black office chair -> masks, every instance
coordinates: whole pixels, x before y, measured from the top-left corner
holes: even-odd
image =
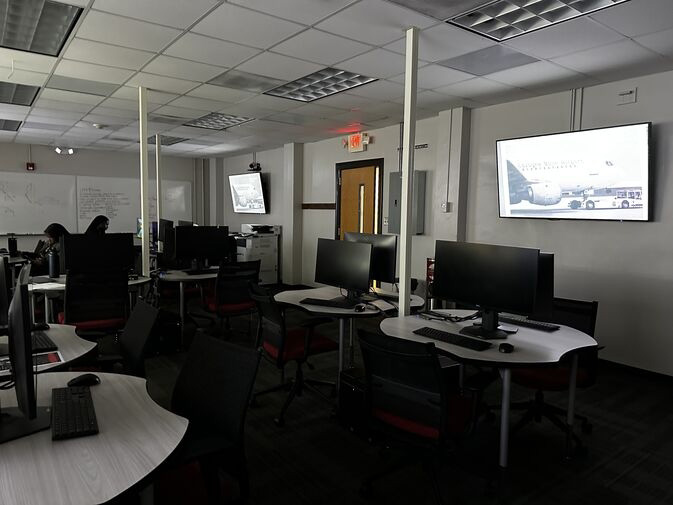
[[[260,351],[242,348],[199,333],[192,344],[185,363],[180,372],[173,393],[171,411],[189,419],[189,426],[183,441],[169,459],[168,466],[180,466],[195,461],[199,462],[209,495],[212,503],[221,503],[221,491],[218,474],[219,469],[223,469],[238,480],[241,503],[246,503],[249,495],[249,484],[244,445],[244,422],[260,360]]]
[[[513,434],[534,420],[540,423],[543,417],[567,434],[567,426],[565,420],[567,413],[565,409],[545,403],[544,392],[568,391],[571,366],[571,355],[562,359],[558,366],[551,368],[520,368],[512,370],[512,382],[521,386],[536,390],[535,398],[529,401],[512,403],[511,410],[526,410],[525,414],[512,429]],[[552,314],[548,321],[572,327],[593,337],[597,318],[598,302],[594,301],[590,302],[554,297]],[[592,386],[596,381],[598,362],[598,348],[595,347],[579,351],[576,388],[586,388]],[[592,432],[592,426],[587,417],[575,414],[575,419],[580,421],[583,432],[588,433]],[[578,447],[583,447],[580,438],[573,432],[573,439]],[[548,336],[553,339],[553,333]]]
[[[139,377],[145,377],[145,352],[150,335],[158,317],[159,309],[142,300],[138,300],[118,340],[116,339],[99,342],[99,355],[98,360],[99,364],[105,367],[118,363],[122,364],[123,373]]]
[[[289,393],[277,418],[273,420],[278,427],[284,426],[284,417],[287,410],[294,397],[301,395],[305,387],[323,396],[316,386],[329,386],[334,392],[335,384],[330,382],[304,378],[303,365],[310,356],[338,350],[338,343],[315,332],[317,325],[331,322],[330,318],[310,318],[303,321],[297,328],[287,328],[283,309],[268,291],[254,284],[250,284],[250,295],[257,304],[259,316],[257,346],[262,348],[264,357],[275,365],[281,372],[281,383],[271,388],[257,392],[253,396],[253,402],[260,396],[265,394],[289,389]],[[284,381],[285,373],[285,366],[291,362],[296,362],[296,370],[294,379],[289,384]]]
[[[422,462],[425,469],[430,474],[438,504],[442,502],[435,461],[446,455],[464,435],[468,434],[474,410],[472,399],[461,396],[457,388],[453,389],[445,382],[435,344],[416,342],[372,333],[360,330],[359,335],[366,375],[366,403],[373,432],[383,437],[384,445],[402,449]],[[369,476],[364,482],[361,492],[368,496],[373,482],[415,461],[405,456],[400,462],[392,464]]]

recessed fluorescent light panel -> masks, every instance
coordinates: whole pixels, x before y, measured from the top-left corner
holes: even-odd
[[[208,84],[260,93],[282,85],[284,81],[251,73],[235,70],[231,70],[219,75],[209,81]]]
[[[265,94],[278,97],[290,99],[303,102],[310,102],[372,82],[378,79],[334,68],[326,68],[268,91]]]
[[[160,135],[161,146],[170,146],[188,140],[187,138],[183,138],[164,135]],[[155,144],[156,140],[155,135],[148,138],[148,144]]]
[[[40,87],[12,83],[0,81],[0,103],[28,106],[31,106],[40,89]]]
[[[499,0],[447,21],[448,23],[456,25],[497,41],[502,41],[584,15],[622,3],[629,0]]]
[[[0,119],[0,130],[5,131],[17,132],[22,123],[21,121],[9,120],[4,119]]]
[[[248,122],[253,120],[254,118],[243,117],[218,113],[213,112],[199,118],[194,119],[184,123],[184,126],[190,126],[200,128],[216,130],[222,130]]]
[[[0,0],[0,46],[6,48],[53,56],[58,56],[83,9],[78,7],[48,0]]]

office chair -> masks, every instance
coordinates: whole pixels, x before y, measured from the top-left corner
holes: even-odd
[[[126,271],[121,270],[103,270],[95,272],[80,273],[69,271],[66,280],[64,303],[64,312],[58,314],[58,322],[62,324],[73,325],[81,336],[97,337],[109,333],[114,333],[124,327],[128,314],[129,297],[128,292],[128,275]]]
[[[8,329],[8,310],[11,298],[11,272],[7,256],[2,256],[0,259],[0,335],[7,335]]]
[[[118,340],[100,342],[98,362],[103,366],[121,363],[124,373],[138,377],[145,377],[145,352],[150,335],[158,317],[159,309],[142,300],[138,300]]]
[[[256,312],[256,303],[250,296],[248,287],[249,283],[258,284],[261,260],[226,264],[222,263],[218,271],[214,293],[206,297],[206,310],[217,315],[221,327],[226,331],[230,331],[230,318],[243,315],[249,315],[248,326],[248,335],[250,335],[252,313]]]
[[[435,496],[438,503],[442,503],[438,479],[439,468],[434,464],[450,451],[469,430],[474,410],[472,399],[461,396],[458,389],[453,389],[445,382],[434,343],[422,343],[371,333],[360,329],[359,337],[366,377],[365,398],[372,431],[382,437],[385,445],[402,449],[419,459],[432,479]],[[413,461],[406,457],[402,461],[390,465],[371,475],[364,482],[360,492],[366,496],[371,493],[371,486],[375,481],[400,469]]]
[[[567,426],[564,418],[568,414],[565,409],[545,403],[544,392],[568,391],[571,366],[571,360],[569,356],[561,360],[558,366],[551,368],[521,368],[512,370],[512,382],[521,386],[536,390],[535,398],[529,401],[513,403],[510,409],[527,411],[512,429],[513,433],[518,431],[533,420],[540,422],[543,417],[550,421],[563,432],[567,434]],[[559,298],[554,298],[552,312],[549,322],[570,326],[589,335],[594,336],[598,307],[598,302],[594,301],[590,302]],[[586,388],[592,386],[596,381],[598,361],[598,347],[579,351],[576,388]],[[586,417],[576,414],[574,418],[581,422],[582,431],[589,434],[592,430],[592,426]],[[582,447],[581,439],[573,433],[573,438],[578,447]]]
[[[329,386],[334,390],[335,385],[329,382],[303,378],[303,366],[309,357],[322,353],[339,350],[338,343],[315,332],[315,328],[321,324],[331,322],[330,318],[315,318],[307,319],[295,328],[287,329],[284,311],[275,301],[268,291],[256,285],[250,284],[250,295],[257,305],[259,316],[257,340],[257,346],[261,346],[264,357],[275,365],[281,372],[281,383],[274,387],[253,394],[253,403],[259,396],[269,393],[285,390],[290,387],[289,393],[277,418],[273,420],[278,427],[284,426],[284,417],[287,410],[294,397],[302,394],[304,387],[308,388],[322,396],[322,393],[314,386]],[[285,367],[290,362],[296,362],[296,370],[294,379],[289,384],[284,381]]]
[[[260,360],[260,352],[233,345],[199,333],[195,338],[177,380],[172,398],[171,411],[188,419],[189,427],[183,440],[169,459],[167,466],[180,466],[198,460],[212,504],[222,502],[218,474],[219,469],[223,469],[238,480],[241,503],[247,502],[249,494],[249,485],[244,444],[244,422]]]

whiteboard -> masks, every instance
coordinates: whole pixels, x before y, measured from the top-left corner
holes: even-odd
[[[140,186],[139,179],[125,178],[95,177],[81,176],[77,178],[78,204],[78,227],[80,232],[84,232],[94,217],[100,214],[106,216],[110,219],[109,232],[137,232],[137,220],[140,216]],[[192,220],[192,200],[191,183],[187,181],[178,181],[162,180],[162,217],[171,220]],[[156,220],[156,185],[155,181],[150,180],[150,217]]]
[[[63,224],[69,231],[74,232],[77,226],[76,193],[76,178],[72,176],[26,173],[0,172],[0,234],[14,233],[21,234],[41,234],[48,224],[55,222]]]

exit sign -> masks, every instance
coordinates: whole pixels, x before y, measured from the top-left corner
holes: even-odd
[[[368,135],[365,133],[357,133],[348,136],[348,149],[350,153],[356,152],[360,152],[364,151],[368,142]]]

